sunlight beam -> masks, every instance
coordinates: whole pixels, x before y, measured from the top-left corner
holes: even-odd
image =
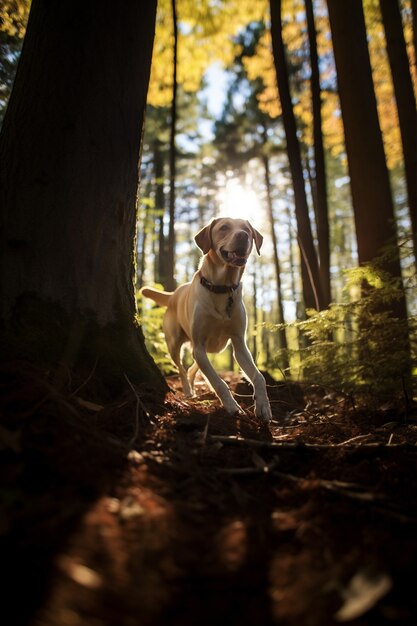
[[[233,178],[228,180],[224,189],[219,192],[219,217],[226,217],[243,219],[248,220],[254,225],[258,224],[261,220],[261,206],[258,198],[255,192],[251,189],[247,187],[243,187],[238,179]]]

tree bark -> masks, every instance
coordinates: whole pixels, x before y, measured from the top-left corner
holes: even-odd
[[[108,380],[123,382],[123,373],[132,381],[150,381],[156,387],[163,388],[162,378],[144,346],[143,335],[135,325],[134,262],[134,244],[136,227],[136,202],[142,131],[154,33],[156,0],[128,0],[120,4],[105,0],[98,5],[92,0],[33,0],[25,41],[0,140],[0,205],[1,225],[0,312],[3,355],[19,356],[51,363],[67,358],[70,364],[96,362]]]
[[[170,175],[169,212],[169,227],[167,247],[167,276],[165,284],[165,288],[169,290],[174,290],[176,286],[175,275],[175,245],[176,241],[175,234],[175,215],[176,195],[175,191],[176,175],[176,135],[177,113],[177,63],[178,41],[178,30],[176,4],[176,0],[171,0],[174,36],[173,59],[173,74],[172,97],[171,112],[169,157]]]
[[[263,160],[265,181],[268,219],[273,247],[273,257],[276,281],[277,289],[277,298],[278,324],[284,324],[285,320],[284,316],[281,277],[281,270],[278,252],[278,243],[275,228],[271,191],[269,159],[267,155],[263,155],[262,160]],[[282,352],[280,358],[280,364],[283,370],[289,370],[288,348],[285,328],[278,329],[278,344],[279,348]],[[264,137],[266,140],[266,129],[264,129]]]
[[[417,262],[417,116],[416,105],[407,52],[399,3],[398,0],[380,0],[380,5],[386,39],[387,50],[396,99],[404,160],[404,166],[411,223],[413,236],[414,254]]]
[[[411,0],[412,14],[413,36],[413,40],[415,57],[415,61],[416,63],[417,53],[417,0]]]
[[[326,172],[322,128],[321,101],[321,94],[316,32],[312,0],[305,0],[306,13],[310,53],[311,73],[311,84],[313,119],[314,152],[315,170],[312,192],[315,196],[318,247],[319,253],[319,269],[323,308],[327,308],[331,300],[330,259],[330,248],[327,191]]]
[[[164,186],[164,164],[160,141],[157,138],[154,145],[154,164],[155,186],[155,208],[157,216],[158,226],[158,251],[156,265],[156,270],[157,281],[165,286],[167,279],[167,270],[166,265],[167,261],[166,254],[166,247],[167,243],[164,231],[165,199]]]
[[[258,333],[257,329],[258,321],[258,298],[256,276],[256,272],[253,272],[252,277],[252,295],[253,317],[253,325],[252,348],[252,353],[255,360],[256,361],[258,357]]]
[[[270,0],[272,45],[277,77],[277,81],[282,110],[282,114],[287,144],[288,155],[294,190],[295,210],[301,259],[301,268],[304,302],[306,308],[323,309],[317,256],[313,239],[304,182],[303,171],[295,118],[292,103],[289,85],[289,78],[282,35],[281,0]]]
[[[359,263],[365,264],[373,261],[391,243],[393,252],[390,258],[383,261],[383,269],[401,280],[401,270],[397,246],[397,231],[390,184],[379,123],[369,55],[363,9],[361,0],[351,0],[347,3],[343,3],[338,0],[328,0],[328,6],[337,74],[350,178],[358,247]],[[393,306],[393,314],[402,319],[406,318],[405,298]]]

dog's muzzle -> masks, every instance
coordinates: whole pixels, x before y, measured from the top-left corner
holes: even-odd
[[[220,249],[221,254],[226,263],[230,265],[237,266],[242,266],[246,264],[250,250],[249,239],[249,235],[245,231],[241,231],[236,233],[232,241],[231,250],[227,250],[224,248]]]

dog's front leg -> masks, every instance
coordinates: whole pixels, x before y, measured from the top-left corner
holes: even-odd
[[[194,358],[204,376],[205,376],[228,413],[232,415],[243,412],[240,406],[234,399],[230,391],[228,386],[218,375],[208,359],[206,351],[204,347],[201,343],[194,343],[193,352]]]
[[[265,380],[263,376],[257,368],[255,364],[252,356],[242,336],[236,336],[231,339],[234,350],[235,357],[242,370],[252,383],[254,388],[255,404],[255,415],[264,422],[269,422],[272,418],[271,410],[266,388]]]

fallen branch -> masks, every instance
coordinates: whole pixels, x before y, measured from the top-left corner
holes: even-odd
[[[127,445],[130,449],[136,440],[139,433],[139,409],[141,408],[146,417],[150,420],[150,415],[145,406],[141,400],[135,388],[126,374],[124,374],[125,379],[132,390],[136,398],[135,423],[134,432]]]
[[[293,483],[303,483],[310,482],[318,487],[335,493],[348,499],[357,500],[373,505],[373,509],[380,513],[394,518],[403,523],[417,524],[417,518],[409,515],[401,509],[389,503],[386,496],[365,490],[364,487],[356,483],[349,483],[337,480],[333,481],[317,478],[310,478],[301,477],[274,470],[273,475]]]
[[[299,441],[265,441],[235,436],[211,435],[210,439],[214,441],[219,441],[223,444],[230,445],[245,445],[256,448],[287,450],[314,450],[349,449],[370,449],[374,450],[400,448],[408,448],[417,451],[417,446],[406,442],[397,444],[376,442],[364,443],[354,442],[354,440],[347,440],[346,442],[325,444],[318,444]]]
[[[270,463],[260,467],[231,468],[218,468],[218,473],[231,475],[242,476],[249,476],[267,474],[271,473],[279,463],[279,458],[275,457]]]

